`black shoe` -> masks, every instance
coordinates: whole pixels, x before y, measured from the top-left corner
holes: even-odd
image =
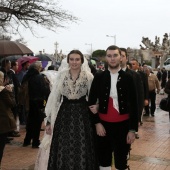
[[[19,134],[19,131],[16,130],[12,132],[15,134]]]
[[[145,114],[142,116],[149,116],[149,114]]]
[[[39,148],[39,145],[32,145],[32,148]]]
[[[152,117],[154,117],[154,114],[151,114]]]
[[[138,139],[139,139],[139,135],[137,134],[135,134],[135,138]]]
[[[16,132],[11,132],[13,133],[9,133],[8,136],[11,137],[20,137],[21,135],[20,134]]]
[[[10,143],[13,139],[12,137],[7,137],[6,139],[6,143]]]
[[[23,143],[23,147],[27,147],[28,146],[32,144],[30,143]]]

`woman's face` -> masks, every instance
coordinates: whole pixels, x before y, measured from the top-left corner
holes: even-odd
[[[0,74],[0,84],[2,87],[4,79],[4,75],[1,71]]]
[[[82,64],[81,60],[81,56],[78,54],[73,54],[75,53],[71,54],[70,53],[69,60],[69,65],[71,69],[78,70],[80,69]]]

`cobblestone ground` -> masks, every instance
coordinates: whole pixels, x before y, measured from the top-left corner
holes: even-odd
[[[165,95],[157,95],[157,107],[155,114],[155,117],[143,117],[143,125],[139,128],[139,132],[140,138],[136,140],[132,146],[131,155],[129,163],[132,170],[170,170],[170,131],[169,133],[170,126],[168,113],[161,110],[158,107],[159,102],[161,98],[165,97]],[[21,137],[14,139],[11,144],[7,144],[5,149],[4,156],[2,162],[2,170],[34,170],[34,164],[38,150],[39,149],[32,149],[31,146],[27,147],[22,147],[22,144],[25,133],[25,129],[23,125],[20,128]],[[44,134],[41,132],[41,136]]]

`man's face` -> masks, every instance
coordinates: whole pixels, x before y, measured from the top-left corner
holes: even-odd
[[[112,69],[116,69],[119,68],[122,58],[120,54],[118,49],[116,50],[107,50],[106,53],[106,60],[108,64],[108,67]]]
[[[121,51],[122,62],[121,63],[121,67],[124,68],[126,67],[126,64],[128,60],[127,59],[126,53],[123,51]]]
[[[11,68],[11,62],[9,61],[6,65],[6,69],[8,72]]]
[[[27,71],[29,68],[30,64],[31,63],[27,62],[25,67]]]
[[[136,70],[140,67],[139,66],[137,62],[132,60],[131,62],[132,66],[132,70]]]
[[[13,68],[14,71],[17,71],[18,69],[18,62],[16,62],[16,64]]]

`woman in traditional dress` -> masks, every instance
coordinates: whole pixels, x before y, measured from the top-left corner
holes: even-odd
[[[47,169],[50,170],[98,170],[99,168],[96,159],[94,141],[94,129],[91,121],[91,117],[87,102],[88,93],[90,88],[93,77],[88,66],[88,62],[84,58],[82,53],[77,50],[72,50],[68,55],[67,60],[66,58],[67,63],[62,62],[56,81],[54,85],[51,93],[49,97],[45,111],[47,116],[46,121],[46,131],[47,135],[45,135],[40,148],[46,148],[48,151],[49,135],[52,135],[52,141],[51,141],[48,165]]]

